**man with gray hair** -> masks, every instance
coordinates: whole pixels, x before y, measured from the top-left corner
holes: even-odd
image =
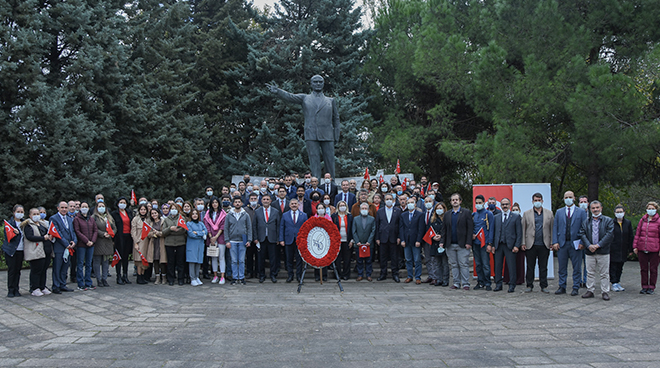
[[[590,203],[590,215],[587,219],[583,221],[579,233],[581,241],[581,246],[585,248],[587,272],[587,291],[581,298],[594,298],[595,282],[596,275],[599,276],[601,292],[603,300],[610,300],[609,294],[610,288],[609,272],[610,258],[610,246],[614,237],[614,221],[609,217],[602,215],[602,205],[599,201],[595,200]]]

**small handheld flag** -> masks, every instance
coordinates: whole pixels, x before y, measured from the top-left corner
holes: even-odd
[[[433,236],[434,238],[437,234],[434,230],[432,226],[430,226],[423,238],[424,241],[431,245],[433,241]]]
[[[137,205],[137,200],[136,195],[133,189],[131,191],[131,199],[135,205],[136,203]]]
[[[121,256],[119,254],[117,250],[114,251],[116,252],[114,252],[111,264],[111,267],[115,267],[119,262],[121,260]]]
[[[63,239],[62,238],[55,226],[53,222],[50,222],[47,234],[59,239]]]
[[[4,222],[4,228],[5,236],[8,242],[10,242],[16,235],[14,231],[16,229],[10,225],[5,219]]]
[[[397,159],[396,172],[398,174],[400,174],[401,171],[399,159]]]
[[[187,230],[188,230],[188,228],[182,216],[180,214],[177,222],[177,226],[181,227]]]
[[[115,235],[114,231],[113,231],[108,219],[106,219],[106,231],[113,239],[115,236]]]
[[[149,265],[148,261],[147,260],[144,256],[140,251],[137,252],[139,253],[141,260],[142,264],[144,267],[148,267]]]
[[[367,180],[370,178],[369,171],[368,172],[368,168],[369,167],[365,168],[364,179]]]
[[[148,223],[144,222],[143,221],[141,236],[141,240],[143,240],[148,236],[149,232],[153,229]]]
[[[483,228],[482,226],[476,235],[476,237],[480,242],[481,246],[484,246],[485,244],[485,233]]]

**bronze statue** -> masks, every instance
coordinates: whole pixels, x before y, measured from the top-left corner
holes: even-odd
[[[266,84],[272,93],[276,93],[278,97],[287,102],[301,104],[304,116],[304,134],[310,165],[310,170],[313,176],[320,178],[324,175],[321,170],[321,151],[323,156],[325,171],[335,178],[335,164],[334,147],[338,142],[340,134],[340,123],[338,110],[334,98],[325,97],[323,93],[324,79],[319,75],[314,75],[311,79],[312,94],[292,94],[281,89],[275,84]]]

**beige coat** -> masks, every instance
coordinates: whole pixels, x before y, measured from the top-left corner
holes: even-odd
[[[153,263],[154,247],[156,237],[155,236],[155,232],[153,229],[149,234],[149,236],[144,240],[147,244],[147,252],[145,255],[149,263]],[[160,243],[160,258],[159,263],[163,264],[167,262],[166,250],[165,245],[165,237],[159,237]],[[162,228],[163,224],[164,218],[160,218],[161,226]],[[149,224],[153,226],[153,221],[149,221]]]
[[[24,251],[24,260],[28,261],[45,258],[45,254],[43,242],[32,242],[23,235]],[[29,226],[32,228],[34,236],[42,236],[47,234],[40,234],[37,225],[31,220],[27,220],[24,226]],[[40,221],[41,225],[48,228],[49,224],[44,221]]]
[[[140,216],[137,216],[132,219],[131,226],[131,234],[133,241],[132,245],[133,255],[133,260],[138,263],[141,263],[141,258],[138,252],[135,248],[135,245],[137,242],[139,251],[146,257],[147,249],[148,237],[143,240],[141,239],[143,222]]]
[[[522,218],[522,229],[523,233],[522,244],[528,249],[532,248],[534,243],[535,231],[534,208],[533,208],[524,212]],[[554,222],[554,216],[551,210],[542,207],[543,213],[543,239],[545,246],[549,249],[551,248],[552,234]]]

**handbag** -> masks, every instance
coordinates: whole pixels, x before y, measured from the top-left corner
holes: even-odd
[[[206,251],[208,257],[219,257],[219,247],[216,245],[209,245],[207,248],[207,253]]]

